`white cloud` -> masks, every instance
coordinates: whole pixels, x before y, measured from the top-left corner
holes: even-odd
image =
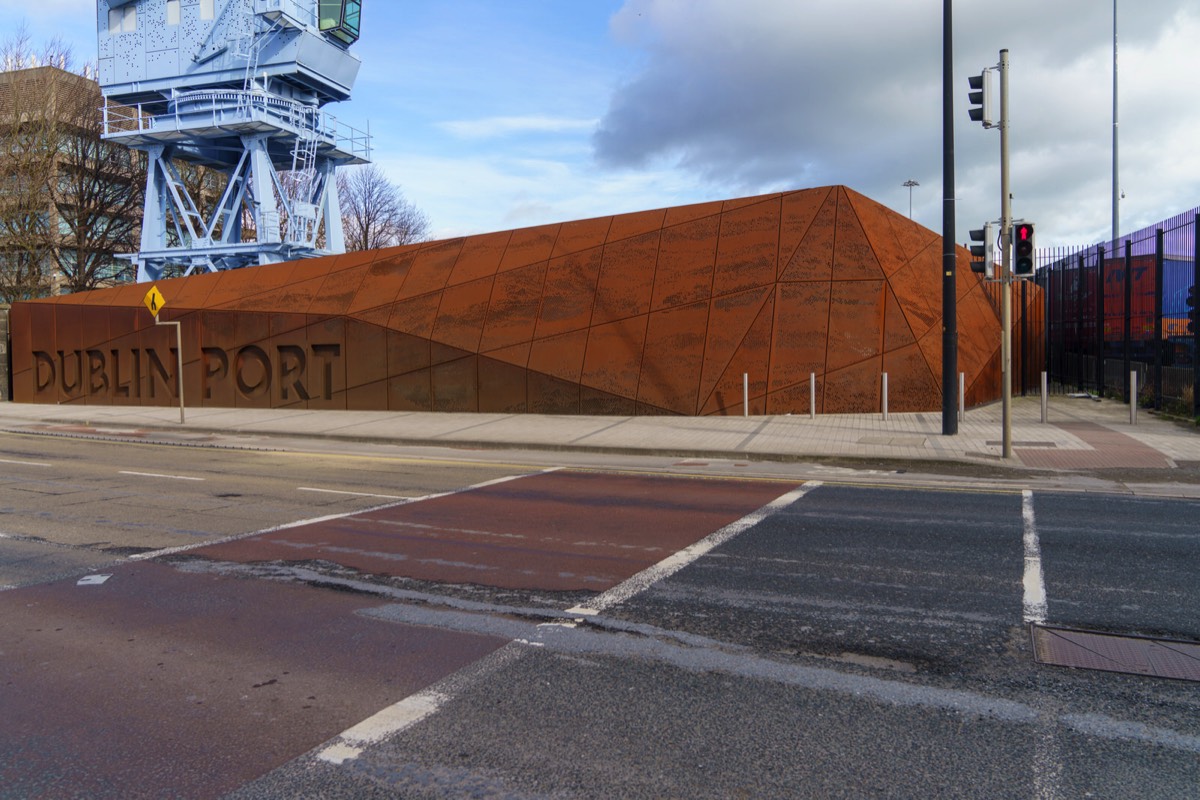
[[[705,193],[695,178],[676,171],[634,170],[599,173],[571,162],[547,160],[480,156],[469,158],[428,155],[417,157],[381,157],[376,161],[393,180],[400,182],[407,198],[430,217],[434,238],[446,238],[500,230],[590,218],[694,202]]]
[[[457,137],[465,139],[490,139],[522,134],[589,132],[594,129],[597,123],[597,119],[576,119],[537,115],[531,116],[501,116],[470,120],[450,121],[439,123],[438,127]]]

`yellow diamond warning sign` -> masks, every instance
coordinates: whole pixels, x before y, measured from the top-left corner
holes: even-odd
[[[156,318],[165,305],[165,299],[156,286],[152,286],[145,296],[143,301],[145,305]]]

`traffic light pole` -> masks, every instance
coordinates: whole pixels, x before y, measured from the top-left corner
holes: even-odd
[[[942,255],[942,435],[954,435],[958,433],[958,404],[957,260],[955,241],[955,171],[953,101],[953,35],[952,0],[943,1],[943,208]]]
[[[1001,192],[1002,196],[1001,231],[1002,259],[1001,270],[1002,302],[1002,344],[1001,348],[1002,372],[1002,457],[1009,460],[1012,456],[1011,393],[1012,380],[1011,371],[1012,287],[1012,224],[1009,167],[1009,142],[1008,85],[1009,57],[1007,48],[1000,51],[1000,121],[1001,157]]]

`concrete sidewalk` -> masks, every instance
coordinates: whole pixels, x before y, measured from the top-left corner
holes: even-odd
[[[139,431],[171,431],[178,435],[229,434],[305,437],[412,445],[556,450],[739,459],[788,460],[829,457],[961,462],[1006,467],[1060,471],[1107,469],[1145,470],[1200,466],[1200,430],[1140,412],[1136,426],[1130,424],[1128,407],[1117,402],[1058,396],[1049,400],[1048,423],[1042,424],[1040,400],[1036,398],[1015,398],[1012,416],[1013,459],[1001,459],[1001,408],[999,403],[968,411],[955,436],[942,436],[941,413],[891,413],[886,421],[880,414],[752,417],[606,417],[205,408],[188,408],[181,426],[178,408],[64,405],[60,406],[0,403],[0,428],[11,431],[101,432],[115,428]]]

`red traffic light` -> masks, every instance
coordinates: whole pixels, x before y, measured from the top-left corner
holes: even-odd
[[[1034,248],[1034,224],[1029,222],[1023,222],[1013,225],[1012,234],[1014,242],[1014,255],[1013,274],[1017,277],[1031,277],[1035,271]]]

